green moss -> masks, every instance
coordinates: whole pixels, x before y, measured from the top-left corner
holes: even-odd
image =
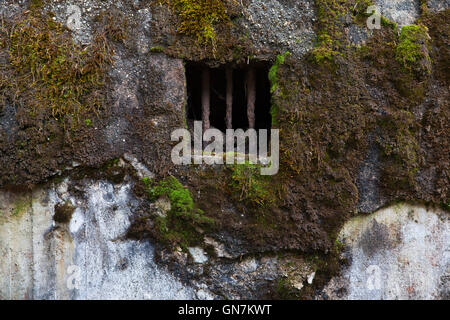
[[[259,207],[266,207],[272,205],[276,199],[270,183],[270,177],[260,175],[260,171],[261,165],[246,163],[229,166],[232,172],[231,179],[231,186],[236,194],[239,194],[238,200],[244,202],[249,205]]]
[[[270,91],[272,95],[276,92],[279,86],[278,71],[280,66],[284,64],[285,62],[286,57],[290,56],[291,55],[289,51],[287,51],[281,55],[277,55],[275,62],[271,68],[270,68],[268,76],[271,83],[271,89]],[[272,121],[272,125],[275,126],[279,123],[277,122],[279,109],[275,102],[274,104],[273,98],[272,100],[271,111]]]
[[[216,35],[215,25],[221,23],[230,22],[224,2],[221,0],[163,0],[159,2],[166,2],[174,12],[178,15],[179,21],[178,32],[196,37],[199,43],[211,43],[215,49]]]
[[[315,3],[317,11],[318,20],[317,41],[315,47],[312,52],[312,61],[318,64],[328,61],[331,62],[335,56],[339,55],[344,43],[341,23],[339,18],[350,12],[351,6],[350,2],[345,2],[333,0],[315,0]]]
[[[370,0],[356,0],[354,6],[351,11],[353,16],[354,16],[354,22],[359,24],[360,25],[365,27],[367,22],[367,18],[371,16],[374,13],[368,13],[368,7],[374,5],[372,1]]]
[[[101,89],[105,80],[106,69],[111,61],[112,51],[107,44],[104,35],[96,37],[91,46],[83,47],[74,43],[69,33],[62,24],[54,21],[51,15],[45,15],[36,10],[36,6],[31,6],[32,10],[23,13],[11,29],[2,45],[8,50],[11,74],[7,78],[8,82],[3,84],[3,88],[14,92],[14,98],[19,100],[31,116],[49,112],[52,117],[65,121],[72,118],[72,123],[77,122],[84,115],[88,113],[99,113],[103,105],[104,95]]]
[[[428,9],[427,0],[420,0],[420,6],[421,12],[422,14],[426,14],[428,13]]]
[[[335,241],[335,244],[334,248],[335,252],[333,253],[339,254],[344,250],[345,246],[345,244],[340,241],[337,238]],[[332,236],[331,238],[333,238]]]
[[[150,47],[150,52],[155,53],[160,53],[164,51],[164,48],[161,46],[155,46],[151,48]]]
[[[196,207],[188,189],[183,186],[175,177],[170,176],[166,179],[156,183],[150,179],[144,177],[143,182],[146,186],[149,200],[154,201],[161,197],[166,197],[170,202],[170,209],[164,217],[158,216],[155,220],[156,226],[160,240],[171,245],[179,245],[184,249],[191,245],[198,243],[201,239],[201,235],[196,228],[199,226],[208,226],[212,224],[213,220],[205,216],[203,212]]]
[[[429,41],[428,30],[426,26],[422,25],[410,25],[402,27],[399,39],[399,43],[396,49],[396,60],[407,70],[411,71],[417,68],[418,64],[424,59],[429,61],[430,59],[428,54],[428,50],[424,50],[424,44],[426,49],[429,45]],[[428,73],[431,73],[431,70],[427,70]]]
[[[14,210],[12,214],[15,217],[19,217],[27,211],[30,207],[31,206],[30,201],[27,196],[20,196],[14,203]]]
[[[381,25],[387,27],[388,27],[395,31],[396,29],[397,31],[398,25],[398,24],[382,16],[381,19]]]
[[[270,90],[272,94],[277,90],[278,86],[278,71],[279,67],[285,63],[285,61],[286,57],[290,55],[290,51],[286,51],[286,52],[280,55],[277,55],[274,65],[270,68],[269,73],[269,79],[271,83],[271,90]]]

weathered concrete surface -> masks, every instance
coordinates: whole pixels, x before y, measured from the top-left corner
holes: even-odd
[[[419,16],[420,12],[420,0],[374,0],[375,5],[379,7],[382,15],[392,21],[398,23],[400,27],[406,25],[413,24]]]
[[[340,233],[339,238],[346,248],[343,254],[349,261],[349,266],[343,270],[342,275],[331,280],[324,292],[323,298],[342,299],[449,299],[450,277],[450,216],[438,208],[427,208],[423,206],[401,203],[382,209],[370,215],[357,217],[346,223]]]
[[[130,223],[129,219],[137,203],[130,192],[130,185],[126,183],[115,185],[105,181],[86,181],[85,187],[78,191],[79,197],[71,195],[67,192],[68,182],[63,182],[46,189],[40,188],[31,193],[18,195],[8,192],[0,192],[0,259],[0,299],[187,299],[194,298],[194,290],[184,286],[170,274],[156,265],[153,258],[154,249],[151,243],[122,239]],[[70,201],[76,208],[68,225],[56,223],[53,219],[55,204]]]
[[[212,255],[199,247],[189,248],[188,253],[177,250],[172,253],[148,240],[139,241],[127,239],[127,232],[136,211],[140,210],[143,199],[136,197],[132,190],[134,181],[127,175],[121,183],[114,183],[102,179],[84,178],[76,181],[68,177],[35,189],[31,192],[16,193],[0,190],[0,299],[219,299],[223,298],[234,299],[266,297],[279,279],[283,279],[298,290],[313,283],[311,276],[316,269],[311,263],[290,254],[277,255],[269,254],[258,257],[234,257],[227,252],[223,244],[205,236],[205,241],[217,253]],[[66,223],[56,222],[55,215],[59,206],[70,202],[73,210],[70,220]],[[136,166],[136,174],[149,171],[130,154],[119,160],[119,166]]]
[[[243,24],[246,29],[251,40],[257,48],[277,47],[285,51],[288,50],[293,54],[298,57],[302,56],[312,49],[316,37],[312,27],[315,20],[314,2],[310,0],[302,0],[298,1],[286,0],[270,0],[262,2],[257,0],[252,0],[244,10],[244,14],[246,18]]]
[[[431,11],[435,12],[444,10],[450,8],[450,0],[428,0],[427,2],[427,6]]]

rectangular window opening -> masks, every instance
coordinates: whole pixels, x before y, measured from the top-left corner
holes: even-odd
[[[247,130],[252,127],[258,132],[259,129],[267,129],[269,137],[272,121],[272,117],[270,111],[271,105],[270,82],[268,78],[269,63],[261,62],[240,65],[232,64],[223,65],[216,68],[211,68],[206,63],[186,62],[186,70],[187,92],[188,96],[186,112],[186,117],[189,129],[193,130],[193,121],[209,120],[209,126],[203,121],[203,129],[215,128],[225,133],[227,128]],[[209,101],[209,117],[204,116],[205,101]],[[227,105],[229,105],[232,100],[231,108],[228,107],[228,116],[227,113]]]

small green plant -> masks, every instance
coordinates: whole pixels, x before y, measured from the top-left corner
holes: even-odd
[[[211,43],[215,49],[216,35],[215,24],[230,22],[225,5],[223,0],[160,0],[163,2],[168,3],[171,9],[176,12],[179,18],[179,23],[178,32],[197,37],[198,43]]]
[[[89,119],[85,119],[85,121],[84,121],[86,126],[92,126],[92,120],[88,118]]]
[[[388,27],[395,31],[398,27],[398,24],[382,16],[381,17],[381,25],[387,27]]]
[[[275,62],[271,68],[270,68],[268,77],[271,83],[271,90],[270,90],[272,94],[277,90],[278,86],[278,71],[279,67],[285,63],[285,58],[292,54],[288,51],[280,55],[277,55]]]
[[[271,90],[270,88],[271,95],[275,93],[279,87],[278,71],[280,66],[284,64],[286,59],[289,55],[291,55],[289,51],[287,51],[281,55],[277,55],[275,62],[269,71],[268,77],[271,84]],[[277,125],[278,112],[279,110],[277,105],[272,101],[271,110],[272,121],[272,125],[275,126]]]
[[[428,30],[426,26],[422,25],[407,25],[402,28],[399,39],[399,43],[396,49],[396,59],[405,69],[410,71],[414,70],[423,59],[430,60],[427,50],[423,50],[429,46],[429,41]],[[428,69],[428,73],[432,72]]]
[[[155,53],[160,53],[164,51],[164,48],[161,46],[155,46],[151,48],[150,47],[150,52]]]
[[[312,57],[314,62],[318,64],[320,64],[324,62],[325,61],[333,61],[333,57],[340,53],[333,49],[333,42],[328,34],[323,34],[318,36],[318,42],[312,53]]]
[[[148,196],[150,201],[155,201],[161,197],[166,197],[170,202],[170,209],[164,217],[158,216],[155,220],[156,226],[158,230],[158,234],[163,241],[169,244],[175,245],[179,245],[184,248],[199,241],[200,236],[196,227],[201,226],[208,226],[212,224],[213,220],[205,216],[202,210],[198,209],[195,205],[190,193],[188,189],[181,184],[175,177],[171,176],[157,183],[147,177],[142,180],[147,189]]]
[[[270,177],[260,175],[260,170],[261,166],[247,162],[243,164],[237,164],[230,166],[232,173],[232,181],[231,186],[239,195],[238,199],[254,206],[268,206],[275,202],[275,196],[273,192],[271,192],[270,185]]]

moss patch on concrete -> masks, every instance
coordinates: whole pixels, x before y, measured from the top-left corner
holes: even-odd
[[[271,68],[270,68],[268,76],[271,83],[271,89],[270,89],[272,96],[278,89],[278,81],[279,83],[278,74],[279,67],[285,63],[285,61],[286,57],[290,56],[290,52],[285,52],[284,54],[278,55],[277,56],[275,61]],[[274,101],[272,101],[271,109],[272,123],[272,127],[276,127],[278,123],[277,117],[278,119],[278,112],[279,114],[278,108],[279,108]]]
[[[431,73],[431,68],[426,63],[430,61],[430,58],[428,53],[429,47],[429,42],[430,38],[428,34],[428,30],[426,26],[422,25],[407,25],[402,28],[399,38],[399,42],[396,49],[396,60],[401,64],[403,68],[409,71],[412,71],[418,68],[423,69],[423,71],[429,74]]]
[[[315,2],[318,18],[317,29],[317,42],[312,54],[312,59],[314,62],[319,64],[327,61],[331,62],[335,56],[340,54],[340,50],[342,38],[342,32],[338,23],[338,19],[348,13],[349,9],[345,1],[325,0],[316,0]]]
[[[22,15],[11,29],[5,44],[9,52],[9,59],[12,69],[12,74],[8,79],[2,77],[3,87],[16,92],[15,99],[19,100],[33,116],[49,111],[53,117],[66,121],[70,118],[75,122],[88,113],[98,113],[102,106],[104,97],[100,90],[105,80],[105,71],[111,60],[111,52],[97,38],[92,46],[84,48],[74,43],[61,24],[53,21],[52,17],[33,10]]]
[[[167,3],[174,12],[178,15],[179,21],[178,32],[196,37],[199,43],[210,43],[215,49],[216,45],[216,33],[215,25],[217,24],[229,22],[230,20],[227,14],[224,1],[220,0],[163,0],[162,2]]]
[[[229,167],[232,172],[231,175],[231,186],[234,190],[234,193],[238,196],[238,200],[246,203],[251,206],[262,207],[266,207],[274,204],[276,200],[276,196],[271,188],[270,181],[270,176],[264,176],[260,175],[260,165],[248,163],[236,164]]]
[[[199,227],[205,227],[212,224],[213,220],[203,215],[203,211],[196,207],[188,189],[181,184],[175,177],[171,176],[158,182],[155,182],[145,178],[143,181],[146,186],[149,200],[154,201],[161,197],[166,197],[170,202],[170,210],[163,216],[156,217],[155,222],[158,235],[163,242],[172,246],[181,246],[184,250],[189,246],[197,244],[201,239],[201,235],[198,230]]]
[[[122,20],[123,16],[115,11],[100,13],[92,33],[92,41],[88,46],[82,46],[74,42],[70,31],[54,20],[52,14],[44,11],[40,3],[32,2],[30,8],[19,13],[12,19],[4,20],[0,30],[0,57],[2,64],[0,71],[0,104],[10,106],[14,113],[14,120],[10,123],[18,132],[9,138],[8,127],[0,128],[0,148],[6,156],[0,159],[4,174],[0,175],[0,184],[5,185],[31,184],[41,182],[43,177],[62,169],[75,158],[74,154],[81,151],[79,146],[71,150],[74,143],[80,142],[94,131],[93,123],[98,125],[100,119],[105,117],[108,81],[107,73],[112,63],[113,48],[125,39],[126,31],[126,23]],[[94,152],[82,152],[88,156]],[[62,160],[65,154],[67,160]]]

